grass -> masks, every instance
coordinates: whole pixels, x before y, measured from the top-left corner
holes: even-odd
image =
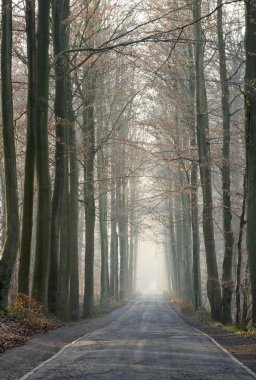
[[[225,331],[230,332],[237,335],[243,335],[250,336],[254,338],[256,338],[256,329],[255,327],[247,328],[243,328],[233,325],[228,325],[226,326],[222,326],[222,327]]]
[[[223,325],[222,323],[218,322],[212,320],[210,311],[204,307],[200,307],[199,309],[195,310],[192,304],[184,301],[184,300],[172,297],[167,293],[166,297],[169,301],[174,303],[177,308],[180,312],[193,318],[207,325],[217,329],[222,329],[233,334],[240,335],[250,336],[256,339],[256,327],[244,328],[240,326],[232,325]]]

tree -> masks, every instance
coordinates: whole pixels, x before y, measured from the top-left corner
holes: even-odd
[[[50,250],[51,222],[51,187],[49,169],[48,125],[48,106],[49,84],[49,57],[48,53],[49,47],[49,24],[50,0],[38,0],[38,18],[37,39],[36,70],[37,79],[36,82],[37,86],[36,109],[36,115],[37,133],[36,138],[37,150],[36,161],[38,188],[37,230],[36,239],[36,252],[32,294],[34,298],[46,306],[48,298],[49,254]]]
[[[103,152],[101,147],[101,149],[98,153],[98,158],[97,162],[98,168],[99,193],[99,217],[100,229],[101,251],[101,302],[104,303],[109,295],[109,279],[108,256],[108,244],[107,221],[108,210],[107,207],[107,186],[106,186],[108,178],[104,177],[108,174],[106,172]]]
[[[63,210],[66,200],[64,196],[67,178],[66,168],[68,160],[68,152],[67,148],[68,142],[68,102],[67,104],[68,78],[67,74],[69,67],[67,57],[63,56],[58,56],[60,52],[68,48],[68,30],[69,0],[62,1],[56,0],[52,0],[53,26],[53,34],[54,54],[56,58],[55,67],[55,101],[54,106],[56,134],[55,157],[55,177],[52,204],[51,231],[50,269],[48,297],[49,301],[49,310],[54,313],[57,313],[58,307],[58,299],[61,294],[61,288],[58,293],[59,269],[60,245],[60,239],[61,219],[63,215]],[[68,297],[64,289],[65,297]]]
[[[194,30],[196,43],[195,44],[195,60],[196,82],[196,105],[197,127],[197,139],[200,168],[200,174],[203,199],[203,227],[206,257],[208,278],[207,279],[207,293],[211,308],[211,313],[214,320],[222,321],[221,294],[216,257],[214,233],[213,218],[213,209],[211,175],[211,160],[209,134],[209,126],[207,98],[204,75],[204,54],[203,35],[201,23],[201,1],[195,0],[193,4],[193,13],[195,25]]]
[[[17,184],[16,161],[16,156],[14,135],[13,112],[12,81],[12,0],[2,0],[2,33],[1,56],[2,101],[3,136],[4,150],[5,179],[6,215],[7,221],[6,238],[0,264],[0,308],[8,304],[8,295],[10,283],[17,255],[19,244],[19,223],[18,200]]]
[[[71,320],[79,320],[79,277],[78,270],[79,272],[78,241],[78,224],[79,220],[78,199],[78,184],[79,170],[77,156],[75,122],[75,117],[72,103],[71,80],[69,80],[68,99],[68,105],[69,115],[68,120],[70,121],[69,142],[69,150],[70,172],[70,183],[69,206],[69,254],[70,276],[70,314]]]
[[[29,279],[31,255],[31,245],[33,222],[33,211],[34,189],[35,165],[35,161],[36,143],[35,139],[36,133],[36,111],[35,107],[36,95],[36,47],[35,24],[35,0],[26,0],[26,29],[27,37],[28,81],[27,114],[27,140],[25,166],[24,195],[21,246],[20,250],[19,283],[19,292],[29,295]]]
[[[256,221],[255,217],[256,213],[256,141],[256,97],[255,93],[256,77],[256,26],[256,3],[252,0],[245,1],[246,15],[246,31],[245,40],[246,60],[245,83],[245,128],[246,150],[246,157],[247,177],[246,181],[247,193],[246,210],[247,208],[247,244],[249,264],[249,269],[251,286],[252,304],[252,322],[254,326],[256,323],[256,242]]]
[[[232,271],[233,257],[233,238],[232,225],[231,196],[230,161],[230,118],[229,95],[229,87],[227,75],[226,58],[225,43],[223,29],[223,4],[222,0],[218,0],[217,21],[217,26],[219,54],[219,67],[221,84],[222,102],[223,142],[223,152],[222,175],[223,197],[223,222],[224,244],[224,257],[223,264],[222,287],[222,300],[223,324],[230,324],[232,321],[232,312],[231,307],[233,287]]]
[[[94,313],[94,251],[95,235],[94,237],[95,229],[95,206],[94,183],[94,170],[95,148],[95,128],[94,111],[95,89],[95,82],[96,80],[95,73],[87,73],[84,85],[84,106],[83,117],[84,139],[85,152],[84,153],[84,183],[85,181],[84,190],[85,212],[85,240],[86,244],[85,251],[85,282],[84,295],[83,316],[84,318],[91,317]]]

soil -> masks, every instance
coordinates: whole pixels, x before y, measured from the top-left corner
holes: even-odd
[[[80,337],[89,333],[97,329],[103,328],[126,312],[130,305],[125,306],[115,310],[110,314],[102,318],[90,321],[82,321],[75,323],[69,323],[58,329],[46,333],[36,334],[23,346],[17,347],[0,354],[0,380],[17,380],[38,365],[51,357],[55,354],[64,346],[72,342]],[[197,320],[194,318],[181,312],[172,304],[176,311],[183,321],[189,325],[202,331],[214,339],[227,350],[254,372],[256,372],[256,339],[248,336],[238,335],[228,332],[219,327],[215,328]]]

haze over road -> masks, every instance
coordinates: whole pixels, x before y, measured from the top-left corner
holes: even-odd
[[[106,326],[91,333],[81,338],[54,358],[23,379],[40,379],[44,380],[71,379],[138,380],[162,379],[175,380],[179,379],[208,380],[248,380],[256,377],[217,346],[205,335],[185,324],[181,320],[161,296],[147,296],[138,297],[123,314]]]

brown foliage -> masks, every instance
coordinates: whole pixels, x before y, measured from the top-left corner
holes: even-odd
[[[33,333],[46,332],[61,327],[62,325],[55,317],[46,313],[42,305],[31,298],[23,294],[18,294],[16,301],[14,303],[10,309],[2,310],[0,313],[0,351],[1,353],[16,346],[24,344]]]

